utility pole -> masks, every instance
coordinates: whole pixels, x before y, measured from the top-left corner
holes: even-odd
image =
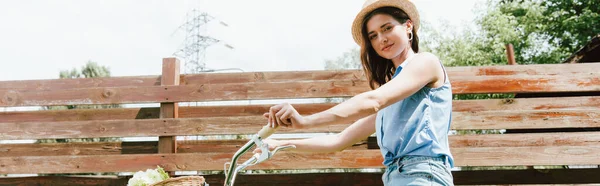
[[[173,55],[184,59],[185,63],[185,73],[198,73],[206,70],[206,48],[222,41],[213,37],[212,37],[207,34],[207,24],[215,19],[214,17],[205,12],[202,12],[197,9],[194,9],[186,14],[186,20],[176,31],[183,30],[186,34],[185,39],[180,47]],[[219,21],[220,25],[224,26],[228,26],[225,22]],[[225,44],[225,46],[232,49],[232,45]]]

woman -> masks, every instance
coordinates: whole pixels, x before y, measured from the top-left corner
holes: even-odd
[[[265,116],[272,127],[280,126],[298,128],[311,128],[335,123],[357,121],[338,134],[299,140],[267,140],[270,149],[284,145],[296,145],[295,151],[316,152],[330,152],[339,151],[375,133],[383,156],[386,170],[382,178],[385,185],[453,185],[450,169],[453,165],[453,159],[449,149],[448,136],[451,121],[452,99],[451,87],[444,68],[437,57],[429,53],[418,53],[418,40],[419,16],[413,3],[406,0],[368,0],[354,20],[352,27],[353,38],[361,47],[361,58],[363,69],[372,90],[358,95],[325,111],[307,116],[300,115],[291,105],[286,103],[273,106]]]

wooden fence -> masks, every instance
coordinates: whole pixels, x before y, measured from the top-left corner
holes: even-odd
[[[224,163],[229,161],[233,154],[248,139],[226,140],[177,140],[174,136],[238,134],[255,134],[267,121],[261,116],[272,105],[178,106],[178,102],[207,102],[216,101],[346,97],[370,90],[362,72],[358,70],[186,74],[179,74],[179,62],[173,58],[164,58],[162,76],[147,76],[80,79],[0,81],[0,107],[102,104],[161,103],[159,108],[132,108],[20,111],[0,112],[0,140],[159,136],[159,141],[135,142],[120,142],[0,144],[0,174],[45,174],[111,172],[133,172],[161,166],[170,171],[199,171],[222,170]],[[572,95],[567,97],[539,97],[499,99],[454,100],[452,129],[457,131],[495,129],[510,131],[502,134],[471,134],[450,136],[451,149],[457,167],[524,166],[522,170],[483,170],[453,171],[456,184],[534,184],[600,183],[600,168],[570,169],[539,169],[535,166],[600,165],[600,63],[566,64],[468,67],[447,67],[454,94],[500,93],[519,94],[551,94]],[[304,153],[282,152],[272,159],[249,169],[269,170],[363,168],[382,168],[382,158],[374,138],[369,138],[344,151],[332,153]],[[235,185],[381,185],[381,173],[336,172],[322,173],[239,175]],[[0,185],[125,185],[128,177],[39,176],[33,177],[1,178]],[[340,123],[331,126],[306,130],[281,129],[276,133],[338,133],[349,124]],[[293,104],[301,114],[310,114],[330,108],[332,103]],[[224,174],[204,175],[210,185],[222,185]]]

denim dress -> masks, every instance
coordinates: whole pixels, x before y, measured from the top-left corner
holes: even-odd
[[[378,144],[384,159],[383,164],[387,167],[382,179],[385,185],[453,185],[453,179],[450,170],[453,165],[453,158],[449,150],[448,135],[450,127],[452,108],[452,95],[450,82],[444,69],[445,78],[444,83],[441,87],[432,88],[425,86],[412,95],[378,111],[376,121],[376,131]],[[393,77],[394,79],[410,61],[406,61],[398,67]]]

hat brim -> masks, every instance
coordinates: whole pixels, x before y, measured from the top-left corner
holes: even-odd
[[[352,26],[352,34],[355,41],[358,45],[362,46],[363,39],[362,34],[362,28],[365,16],[374,10],[383,7],[394,7],[403,10],[407,14],[409,18],[413,23],[415,31],[419,30],[420,20],[419,15],[415,5],[411,2],[407,0],[379,0],[372,3],[363,8],[357,15],[354,20]]]

